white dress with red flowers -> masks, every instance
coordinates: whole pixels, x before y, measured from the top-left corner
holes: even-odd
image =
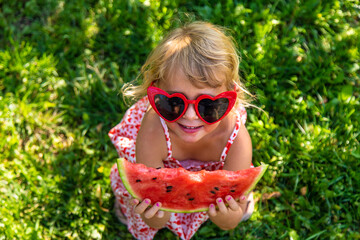
[[[135,145],[136,139],[141,123],[143,117],[149,106],[148,98],[144,97],[137,102],[127,110],[123,118],[120,123],[110,130],[109,135],[120,157],[124,158],[131,162],[136,162],[135,153]],[[113,164],[110,176],[112,189],[121,209],[127,220],[128,229],[136,239],[147,240],[153,239],[158,230],[150,227],[143,221],[139,214],[135,214],[130,203],[132,198],[123,185],[118,172],[117,165]],[[164,121],[160,117],[163,126],[167,144],[168,154],[167,158],[163,162],[165,167],[170,168],[175,168],[182,167],[190,171],[198,171],[204,169],[211,171],[215,170],[222,169],[228,152],[239,130],[241,123],[245,124],[247,115],[244,107],[238,107],[238,111],[236,124],[232,133],[223,151],[219,161],[215,162],[204,162],[192,160],[178,161],[172,157],[172,152],[171,143],[167,126]],[[166,227],[179,236],[183,240],[189,240],[199,228],[208,218],[207,212],[198,212],[196,213],[171,213],[170,219],[166,225]]]

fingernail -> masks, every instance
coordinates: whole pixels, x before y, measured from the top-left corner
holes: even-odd
[[[210,204],[210,208],[214,208],[214,204]]]
[[[229,195],[226,200],[229,201],[231,200],[231,197]]]
[[[222,203],[222,199],[218,199],[219,204],[221,201]]]
[[[241,200],[245,200],[245,198],[247,197],[243,196],[242,195]]]
[[[156,203],[156,206],[159,207],[160,207],[160,203]]]
[[[145,203],[149,204],[151,202],[147,199],[145,199]]]

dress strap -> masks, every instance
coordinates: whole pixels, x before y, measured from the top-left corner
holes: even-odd
[[[222,153],[220,158],[220,162],[224,162],[228,153],[229,150],[235,139],[236,138],[241,126],[241,119],[240,114],[237,110],[236,113],[236,123],[233,131]]]
[[[172,149],[169,133],[168,128],[164,120],[160,117],[159,116],[163,129],[164,129],[165,137],[167,146],[168,156],[167,154],[167,159],[171,159],[172,157]]]

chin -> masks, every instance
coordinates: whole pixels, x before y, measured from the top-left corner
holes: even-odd
[[[218,125],[219,124],[214,124],[210,125],[206,124],[201,126],[199,129],[195,130],[184,129],[184,127],[180,126],[183,124],[173,123],[172,123],[167,126],[175,133],[175,134],[185,142],[188,143],[195,143],[199,141],[207,135],[214,131]]]
[[[184,142],[189,143],[195,143],[199,141],[200,139],[201,141],[202,136],[192,136],[194,137],[190,136],[181,136],[181,138]]]

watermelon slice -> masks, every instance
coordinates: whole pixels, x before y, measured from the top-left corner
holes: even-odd
[[[146,198],[150,199],[152,203],[158,202],[162,203],[162,210],[173,212],[194,212],[207,211],[210,204],[215,202],[216,198],[220,197],[224,199],[225,196],[230,195],[236,199],[243,195],[248,194],[255,186],[267,169],[268,165],[262,165],[258,167],[237,171],[228,171],[224,170],[210,171],[203,170],[196,172],[188,171],[182,168],[164,168],[158,169],[146,167],[145,165],[132,163],[122,158],[117,161],[120,176],[125,187],[132,196],[137,199],[142,200]]]

